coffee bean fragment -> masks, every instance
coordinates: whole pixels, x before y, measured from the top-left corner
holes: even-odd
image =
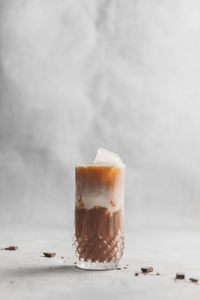
[[[56,256],[56,253],[50,252],[45,252],[43,253],[45,257],[51,258]]]
[[[139,276],[139,273],[137,272],[136,271],[135,276]]]
[[[16,246],[10,246],[8,247],[0,249],[3,250],[14,251],[18,249],[18,247]]]
[[[176,279],[180,279],[181,280],[185,279],[185,274],[183,273],[176,273]]]
[[[145,274],[152,272],[153,272],[153,267],[143,267],[142,266],[141,271]]]
[[[190,281],[194,283],[197,283],[198,281],[198,279],[194,278],[189,278]]]

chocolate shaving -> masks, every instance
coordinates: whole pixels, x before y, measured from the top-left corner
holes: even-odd
[[[198,281],[198,279],[194,278],[189,278],[190,281],[194,283],[197,283]]]
[[[80,197],[78,201],[80,207],[83,208],[84,208],[84,203],[82,199],[82,198],[81,194]]]
[[[145,274],[152,272],[153,272],[153,267],[143,267],[142,266],[141,271]]]
[[[185,279],[185,274],[183,273],[176,273],[176,279],[180,279],[181,280]]]
[[[51,258],[56,256],[56,253],[50,252],[45,252],[43,253],[45,257]]]
[[[117,206],[116,205],[112,200],[110,202],[112,206],[113,207]]]
[[[18,249],[18,247],[16,246],[10,246],[8,247],[0,249],[3,250],[14,251]]]

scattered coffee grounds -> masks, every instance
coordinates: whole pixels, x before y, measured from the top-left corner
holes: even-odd
[[[135,276],[139,276],[139,273],[137,272],[136,271]]]
[[[18,247],[16,246],[10,246],[8,247],[0,249],[3,250],[14,251],[18,249]]]
[[[185,279],[185,274],[183,273],[176,273],[176,278],[174,279],[180,279],[181,280]]]
[[[141,271],[145,274],[152,272],[153,272],[153,268],[151,267],[143,267],[142,266]]]
[[[56,253],[50,252],[45,252],[43,253],[45,257],[51,258],[56,256]]]
[[[197,283],[198,281],[198,279],[194,278],[189,278],[190,281],[194,283]]]

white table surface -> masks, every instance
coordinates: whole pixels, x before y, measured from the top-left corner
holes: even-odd
[[[200,299],[200,284],[196,284],[189,282],[188,278],[192,276],[200,278],[200,264],[199,260],[200,238],[200,233],[196,231],[135,231],[126,235],[126,250],[121,265],[129,264],[128,269],[108,271],[86,271],[77,269],[74,264],[74,259],[71,248],[71,232],[67,232],[64,228],[57,228],[51,229],[37,228],[23,231],[18,229],[6,230],[1,230],[0,239],[0,248],[12,245],[16,245],[20,248],[16,251],[0,251],[0,299],[6,300],[11,299],[19,300],[28,299],[118,299]],[[140,274],[137,278],[134,274],[143,266],[152,266],[155,271],[151,274],[146,275]],[[174,277],[176,272],[184,272],[186,276],[186,280],[175,282]],[[43,251],[53,251],[57,253],[56,258],[48,258],[42,257]],[[159,272],[159,276],[154,275]],[[64,259],[60,258],[64,255]]]

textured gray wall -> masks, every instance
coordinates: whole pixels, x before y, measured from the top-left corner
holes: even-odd
[[[200,84],[200,2],[193,0],[142,0],[90,1],[76,0],[70,1],[56,0],[0,0],[0,205],[0,223],[10,222],[15,226],[27,226],[37,224],[52,226],[56,225],[72,227],[73,221],[74,189],[74,164],[78,162],[90,162],[95,155],[97,148],[101,146],[119,153],[127,166],[126,179],[126,223],[128,227],[200,227],[200,167]]]

